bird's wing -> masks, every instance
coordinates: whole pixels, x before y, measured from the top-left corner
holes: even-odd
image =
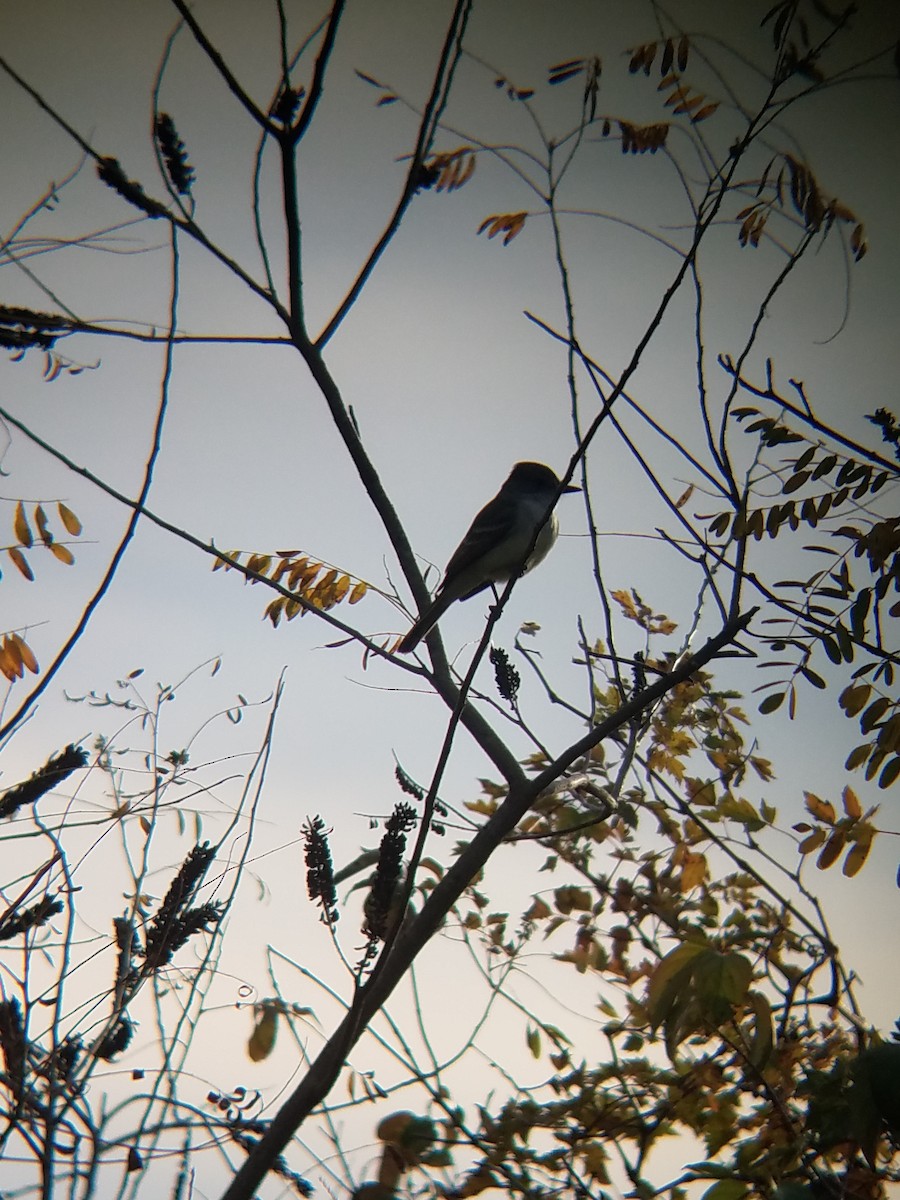
[[[465,536],[448,562],[441,590],[453,585],[453,581],[463,575],[515,531],[517,508],[515,501],[499,495],[491,500],[476,516]],[[471,591],[459,596],[464,599],[482,589],[490,580],[484,579]]]

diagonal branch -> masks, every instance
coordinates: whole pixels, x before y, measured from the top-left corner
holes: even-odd
[[[353,1046],[411,966],[414,959],[440,928],[448,912],[507,835],[512,832],[543,790],[552,784],[571,765],[600,742],[641,715],[667,693],[713,659],[745,629],[755,610],[728,622],[696,654],[685,658],[676,668],[630,700],[561,755],[539,775],[511,791],[504,802],[475,835],[430,894],[418,916],[401,933],[385,968],[358,991],[354,1004],[238,1172],[221,1200],[251,1200],[273,1162],[287,1145],[296,1130],[330,1092]]]
[[[276,127],[261,110],[241,86],[221,55],[207,37],[188,6],[183,0],[171,0],[174,6],[190,30],[198,44],[205,53],[222,78],[231,93],[255,122],[270,133],[276,133]]]
[[[334,47],[338,29],[346,4],[346,0],[335,0],[329,18],[322,45],[316,60],[310,88],[302,109],[293,127],[289,132],[291,142],[295,145],[301,140],[310,125],[323,92],[325,75]]]

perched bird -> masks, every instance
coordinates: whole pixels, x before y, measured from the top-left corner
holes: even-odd
[[[442,582],[432,602],[421,614],[397,647],[399,653],[409,653],[424,639],[454,601],[467,599],[494,584],[505,583],[515,575],[523,574],[542,561],[554,544],[558,533],[558,520],[550,508],[560,491],[560,481],[548,466],[534,462],[518,462],[498,493],[478,514],[448,563]],[[561,490],[568,493],[581,491],[577,486],[567,486]]]

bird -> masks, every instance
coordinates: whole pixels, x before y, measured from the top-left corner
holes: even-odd
[[[397,653],[409,654],[430,632],[453,602],[470,598],[490,586],[506,582],[514,576],[524,574],[543,560],[553,546],[558,534],[558,521],[552,507],[558,495],[582,490],[572,485],[563,487],[553,470],[540,462],[517,462],[496,496],[477,514],[465,536],[451,557],[436,595],[398,644]]]

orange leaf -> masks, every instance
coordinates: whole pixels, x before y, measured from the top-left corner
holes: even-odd
[[[20,635],[16,634],[12,634],[9,640],[14,644],[17,655],[22,665],[34,674],[39,673],[39,666],[36,657],[31,649]]]
[[[706,119],[715,113],[719,106],[719,102],[713,102],[704,106],[692,115],[692,121],[696,123]]]
[[[23,674],[21,662],[15,650],[8,637],[4,637],[0,643],[0,672],[9,682],[13,682]]]

